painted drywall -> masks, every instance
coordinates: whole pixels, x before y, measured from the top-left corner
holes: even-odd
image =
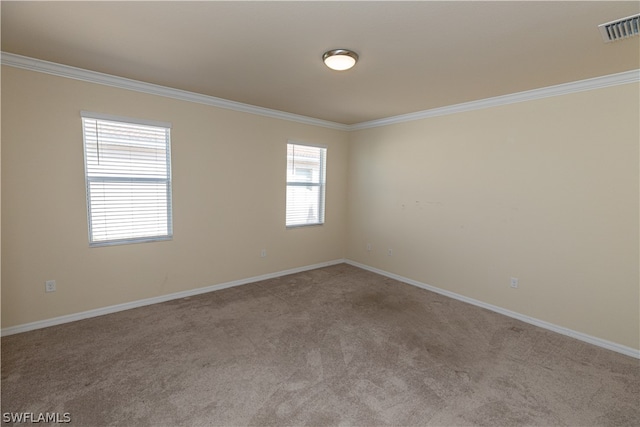
[[[350,260],[634,349],[640,348],[639,289],[639,84],[625,85],[352,132],[349,151],[348,232],[347,256]],[[510,277],[519,278],[519,288],[510,288]]]
[[[639,86],[632,84],[364,130],[349,133],[77,81],[3,66],[1,189],[2,324],[3,328],[339,259],[345,256],[353,261],[638,350],[640,299],[638,278],[639,262]],[[175,236],[173,241],[102,248],[88,248],[80,110],[172,122]],[[284,152],[287,139],[329,145],[327,225],[291,230],[284,229]],[[44,280],[57,279],[58,292],[44,294]],[[519,289],[509,289],[509,277],[519,277]],[[259,258],[261,248],[267,248],[268,257]]]
[[[343,258],[346,214],[347,133],[330,129],[223,109],[3,66],[2,75],[2,328],[231,281]],[[92,248],[88,244],[81,119],[80,110],[172,123],[172,162],[174,237],[172,241]],[[288,139],[328,146],[326,223],[322,226],[285,230],[286,146]],[[49,279],[57,280],[57,292],[44,293],[44,282]],[[259,257],[262,248],[267,249],[267,257]]]

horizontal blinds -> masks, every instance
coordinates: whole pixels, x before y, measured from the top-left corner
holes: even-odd
[[[92,244],[139,241],[169,238],[172,234],[171,200],[170,139],[170,128],[102,119],[91,117],[83,117],[83,122],[90,240]]]
[[[287,147],[287,183],[286,206],[286,227],[309,225],[324,224],[326,157],[326,148],[290,143]]]

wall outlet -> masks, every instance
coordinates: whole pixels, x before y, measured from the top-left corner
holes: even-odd
[[[388,249],[388,256],[393,256],[393,249]]]
[[[513,288],[518,288],[519,284],[519,279],[514,277],[511,277],[510,280],[510,287]]]
[[[45,292],[55,292],[56,290],[56,281],[54,280],[47,280],[45,283]]]
[[[372,249],[372,245],[371,243],[367,243],[366,248],[367,251],[371,251]]]
[[[266,258],[267,254],[266,249],[262,249],[260,253],[260,256],[264,258],[265,256]]]

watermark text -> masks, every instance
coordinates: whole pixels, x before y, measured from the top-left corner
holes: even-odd
[[[12,423],[16,424],[21,423],[71,423],[71,414],[67,412],[64,413],[54,412],[35,413],[31,412],[6,412],[2,413],[2,423]]]

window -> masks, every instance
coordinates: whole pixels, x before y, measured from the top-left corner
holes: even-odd
[[[171,174],[170,159],[170,124],[113,117],[91,113],[82,112],[88,216],[90,246],[131,243],[172,239]]]
[[[286,206],[286,227],[293,227],[324,224],[325,196],[326,147],[322,147],[288,143],[287,148],[287,183]]]

